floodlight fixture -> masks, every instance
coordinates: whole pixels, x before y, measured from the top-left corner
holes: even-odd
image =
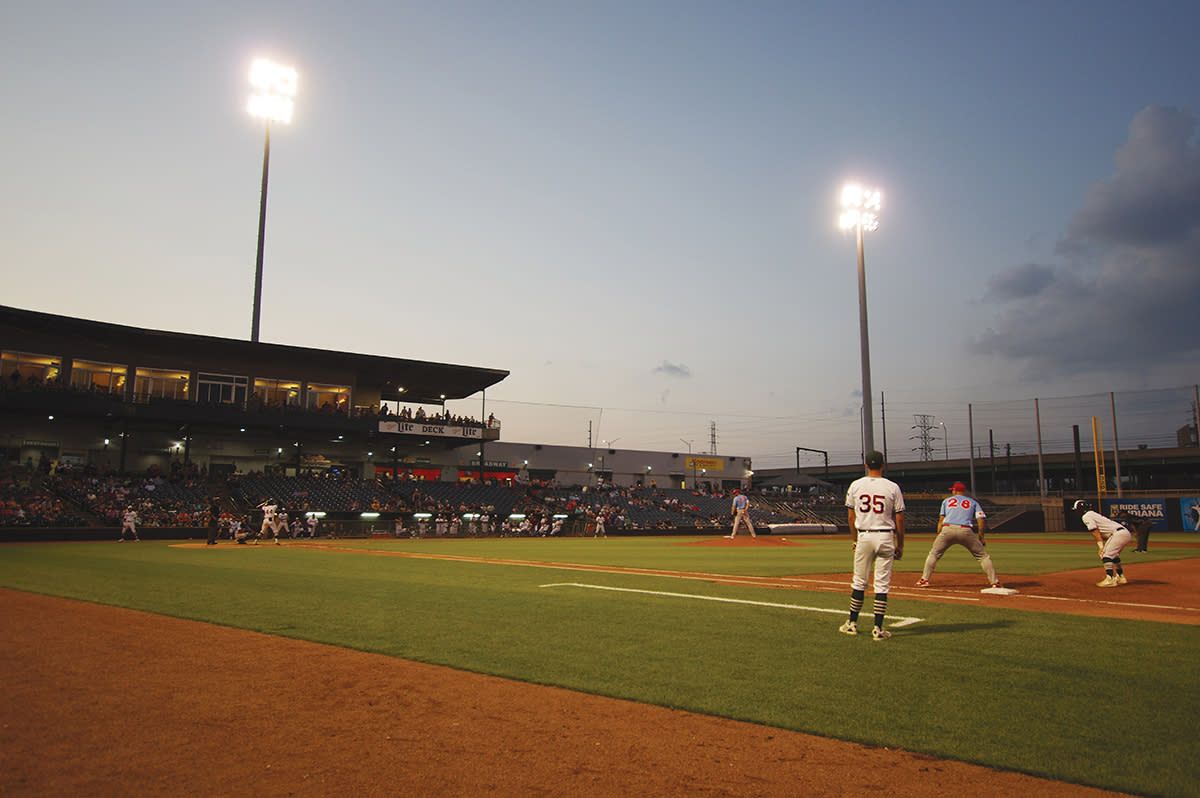
[[[295,69],[261,58],[254,61],[250,70],[249,79],[254,92],[247,101],[247,110],[250,115],[268,122],[291,123],[294,112],[294,100],[297,93],[298,75]]]
[[[838,223],[840,229],[847,231],[861,227],[866,232],[872,232],[878,229],[882,198],[880,190],[875,188],[866,188],[856,183],[848,183],[843,188],[841,196],[842,211]]]

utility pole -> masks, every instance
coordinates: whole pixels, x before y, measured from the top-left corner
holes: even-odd
[[[989,427],[989,446],[990,454],[991,476],[990,491],[996,494],[997,484],[997,475],[995,457],[995,448],[993,430]]]
[[[1013,482],[1011,458],[1011,443],[1005,443],[1006,455],[1006,463],[1007,479],[1010,493],[1015,494],[1015,487]]]
[[[919,445],[911,449],[915,452],[920,452],[922,461],[928,461],[932,459],[932,431],[935,426],[932,415],[922,414],[914,414],[914,424],[911,429],[914,430],[914,434],[910,435],[909,440],[917,440]]]
[[[886,425],[886,409],[884,392],[881,391],[881,418],[882,426],[883,448],[884,459],[885,465],[888,461],[888,451]]]

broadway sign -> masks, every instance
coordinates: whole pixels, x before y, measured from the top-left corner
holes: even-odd
[[[379,431],[383,433],[404,434],[423,436],[482,439],[482,427],[462,427],[404,421],[379,421]]]

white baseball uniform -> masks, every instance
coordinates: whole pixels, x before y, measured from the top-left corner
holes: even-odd
[[[855,526],[857,530],[852,586],[855,591],[866,591],[870,569],[874,565],[874,593],[885,594],[889,592],[895,548],[896,513],[904,513],[905,507],[901,490],[897,484],[883,477],[866,476],[852,482],[847,492],[845,506],[855,511]]]

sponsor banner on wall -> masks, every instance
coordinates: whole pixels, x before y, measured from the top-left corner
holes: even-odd
[[[685,468],[691,471],[697,471],[706,470],[710,472],[720,472],[724,470],[725,464],[724,458],[718,457],[692,457],[690,456],[685,459]]]
[[[423,436],[465,438],[482,439],[482,427],[461,427],[427,423],[416,421],[379,421],[379,431],[383,433],[404,434]]]
[[[1141,520],[1152,521],[1151,531],[1168,531],[1166,499],[1106,499],[1103,502],[1102,514],[1114,519],[1126,516],[1132,516]]]
[[[1200,531],[1200,497],[1184,497],[1180,499],[1180,507],[1183,525],[1184,529],[1190,531]]]

